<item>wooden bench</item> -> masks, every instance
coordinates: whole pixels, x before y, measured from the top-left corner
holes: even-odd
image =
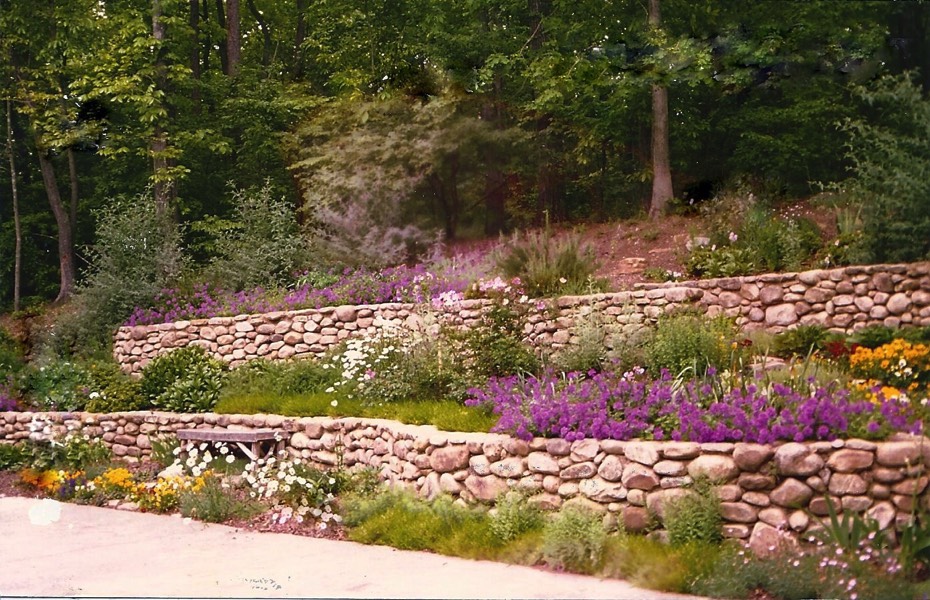
[[[184,453],[192,446],[200,442],[221,442],[234,444],[243,451],[250,460],[266,459],[285,449],[284,435],[279,431],[271,429],[239,430],[211,429],[183,429],[176,432],[177,437],[181,444],[181,448]]]

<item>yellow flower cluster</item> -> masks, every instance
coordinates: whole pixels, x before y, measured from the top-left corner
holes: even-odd
[[[198,492],[204,485],[207,474],[194,478],[187,476],[177,476],[158,479],[156,482],[138,484],[135,489],[134,498],[141,509],[157,512],[165,512],[177,508],[182,492],[189,491]]]
[[[914,393],[921,386],[930,383],[930,347],[924,344],[916,344],[899,339],[874,349],[859,346],[849,358],[851,372],[854,376],[881,381],[887,386]]]
[[[93,490],[97,490],[109,498],[125,498],[131,496],[137,485],[131,472],[123,467],[108,470],[99,476],[92,480],[90,488]]]
[[[37,471],[33,469],[25,469],[20,474],[20,478],[23,483],[33,486],[49,494],[57,494],[64,484],[69,481],[74,481],[79,479],[84,476],[84,471],[72,471],[49,469],[50,470]]]

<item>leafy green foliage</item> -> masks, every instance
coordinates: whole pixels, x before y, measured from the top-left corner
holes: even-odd
[[[180,228],[165,215],[158,215],[150,195],[144,194],[134,198],[119,198],[98,212],[96,243],[90,248],[91,268],[74,300],[73,310],[65,312],[55,327],[47,343],[52,352],[65,356],[75,351],[80,354],[105,353],[111,342],[111,331],[129,316],[136,306],[147,305],[159,291],[166,287],[180,275],[184,261],[180,250]]]
[[[142,394],[140,381],[122,372],[116,364],[112,362],[90,363],[88,370],[93,389],[89,394],[85,409],[89,412],[113,412],[141,410],[149,406]]]
[[[601,561],[607,534],[598,515],[580,507],[570,506],[564,508],[545,525],[542,551],[545,562],[551,567],[581,573],[593,573],[597,568]]]
[[[21,444],[9,443],[2,443],[0,446],[0,470],[12,470],[24,467],[29,463],[30,454],[25,446]]]
[[[24,372],[20,383],[21,391],[30,403],[43,410],[77,411],[83,409],[88,401],[92,390],[93,378],[86,368],[78,362],[63,360],[52,360],[32,365]]]
[[[610,536],[605,544],[603,565],[598,574],[602,576],[622,578],[639,587],[681,593],[691,593],[695,581],[711,570],[726,556],[727,550],[721,545],[713,544],[689,543],[681,545],[671,545],[647,536],[619,534]]]
[[[489,377],[537,372],[539,361],[532,349],[522,340],[523,320],[525,309],[509,298],[496,298],[482,315],[478,323],[459,335],[463,345],[463,358],[470,377],[485,379]]]
[[[816,325],[803,325],[787,330],[776,335],[773,342],[773,353],[777,356],[788,358],[795,356],[803,357],[822,348],[828,337],[828,332],[825,327]]]
[[[282,396],[308,394],[322,390],[333,383],[337,375],[332,369],[326,369],[319,360],[297,360],[286,362],[276,362],[257,360],[247,363],[231,371],[224,381],[223,396],[259,395]]]
[[[850,338],[850,342],[873,349],[888,344],[898,338],[913,343],[930,343],[930,327],[914,327],[892,328],[879,325],[873,325],[857,330]]]
[[[175,435],[161,435],[159,436],[150,438],[151,448],[150,460],[162,469],[166,468],[174,463],[177,456],[176,451],[180,446],[180,442]]]
[[[710,367],[719,368],[729,365],[733,349],[732,344],[737,332],[735,325],[731,319],[724,317],[708,318],[695,313],[683,312],[661,317],[652,338],[647,341],[645,352],[650,371],[656,376],[665,368],[675,376],[687,369],[693,369],[694,374],[701,375]]]
[[[682,545],[693,543],[708,545],[717,544],[722,541],[722,528],[723,522],[720,510],[720,501],[716,494],[713,484],[705,478],[695,480],[688,494],[671,500],[665,504],[663,522],[669,536],[669,542],[673,545]]]
[[[552,358],[552,363],[555,368],[564,372],[579,372],[586,373],[592,370],[599,371],[605,367],[608,361],[608,341],[610,334],[607,328],[607,321],[598,311],[592,310],[586,314],[577,316],[573,333],[576,336],[572,344],[568,345],[556,352]]]
[[[509,542],[529,532],[539,530],[543,527],[545,520],[543,513],[540,509],[528,503],[525,495],[515,491],[511,491],[498,500],[493,513],[490,518],[490,529],[497,538],[503,542]]]
[[[182,516],[212,523],[222,523],[234,518],[247,518],[261,512],[263,508],[257,503],[238,498],[232,488],[219,477],[215,476],[209,476],[204,479],[204,485],[197,490],[184,490],[179,497],[179,508]]]
[[[798,270],[810,262],[822,244],[820,230],[811,220],[801,216],[792,208],[783,209],[779,214],[742,187],[723,192],[701,208],[710,229],[710,244],[694,246],[687,259],[686,267],[691,274],[704,277],[725,277],[783,270]]]
[[[851,161],[853,177],[842,184],[850,198],[861,207],[862,237],[858,242],[859,249],[870,261],[881,262],[920,260],[930,255],[930,146],[926,142],[930,129],[930,101],[926,100],[921,89],[910,75],[882,77],[873,86],[857,88],[857,94],[875,116],[845,120],[844,127],[850,138],[847,148],[847,158]]]
[[[0,327],[0,380],[4,379],[9,376],[14,375],[22,369],[25,363],[21,346],[11,334],[2,327]]]
[[[222,363],[208,356],[205,350],[198,346],[189,346],[160,355],[143,369],[141,387],[140,391],[147,402],[162,410],[181,412],[208,412],[212,410],[220,395],[226,368]]]
[[[223,231],[216,245],[216,255],[208,269],[208,276],[227,289],[243,290],[258,287],[280,287],[289,283],[294,273],[306,267],[311,256],[309,246],[298,229],[294,208],[283,199],[275,198],[269,182],[258,189],[232,191],[234,214],[229,227]]]
[[[829,545],[840,549],[850,555],[855,555],[860,548],[869,540],[875,540],[872,544],[882,548],[888,541],[885,533],[879,526],[878,522],[853,511],[844,511],[839,515],[833,502],[829,496],[825,496],[828,513],[828,520],[817,518],[822,527],[813,533],[816,538]]]
[[[450,498],[441,497],[431,502],[420,501],[407,492],[386,491],[372,498],[355,497],[349,501],[343,512],[346,524],[353,527],[349,535],[351,540],[366,543],[383,544],[402,549],[419,550],[431,550],[446,554],[464,556],[479,556],[498,545],[489,527],[488,518],[485,513],[453,504]]]
[[[28,466],[39,471],[55,468],[68,470],[85,471],[91,468],[109,464],[113,458],[110,450],[102,441],[94,439],[90,440],[78,435],[70,434],[59,440],[36,442],[30,442],[24,447],[28,455]]]

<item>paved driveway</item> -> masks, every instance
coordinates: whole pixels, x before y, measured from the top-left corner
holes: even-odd
[[[11,595],[38,596],[261,597],[388,598],[622,598],[653,600],[687,597],[641,590],[621,581],[599,579],[494,563],[281,534],[255,533],[218,525],[210,525],[174,517],[121,511],[40,500],[0,497],[0,599]]]

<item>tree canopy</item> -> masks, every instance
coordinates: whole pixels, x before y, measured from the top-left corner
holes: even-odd
[[[817,184],[877,170],[862,154],[893,134],[902,114],[923,105],[930,76],[926,48],[930,9],[925,3],[883,3],[837,0],[786,3],[773,0],[606,2],[549,0],[73,0],[0,1],[0,96],[11,106],[8,157],[0,168],[0,305],[9,306],[14,298],[15,242],[21,236],[22,298],[35,300],[66,299],[86,278],[99,223],[122,196],[149,203],[176,225],[195,264],[220,265],[231,231],[246,231],[241,194],[228,191],[261,188],[290,210],[316,246],[297,245],[332,262],[359,260],[331,242],[337,229],[383,258],[392,235],[415,241],[490,234],[551,219],[610,219],[649,212],[659,219],[669,203],[688,199],[691,190],[746,178],[778,194],[809,195]],[[882,111],[863,90],[883,78],[909,72],[914,86],[893,96],[881,83]],[[17,219],[25,236],[14,235],[11,164],[17,169]],[[384,225],[354,239],[364,218]],[[853,188],[861,199],[875,192],[868,185]],[[860,139],[866,151],[849,147]]]

